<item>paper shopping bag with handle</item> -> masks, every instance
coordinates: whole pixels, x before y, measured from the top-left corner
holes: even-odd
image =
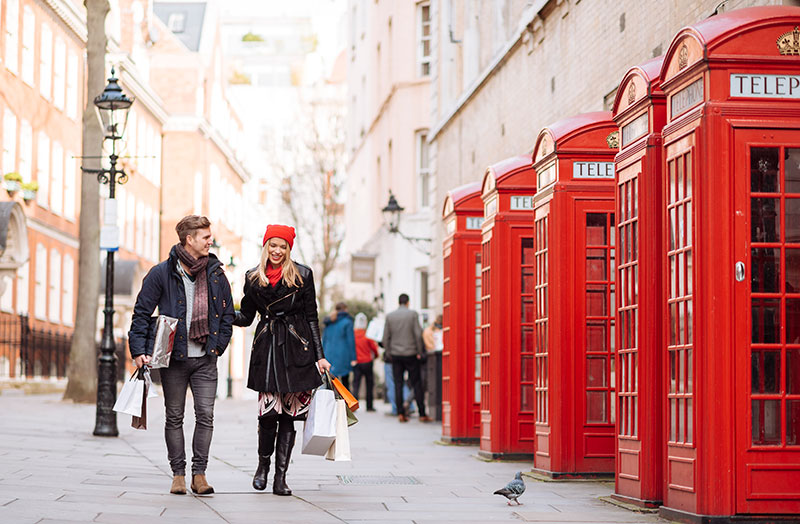
[[[351,455],[347,414],[348,409],[345,401],[339,398],[336,402],[337,407],[336,414],[336,437],[333,443],[330,447],[325,455],[325,459],[336,461],[351,461]]]
[[[127,414],[138,417],[142,416],[142,408],[144,397],[145,380],[139,378],[140,371],[138,369],[123,386],[117,398],[117,400],[113,408],[114,411]]]
[[[326,371],[331,382],[336,392],[338,397],[344,399],[351,411],[355,412],[359,407],[358,401],[352,393],[344,386],[340,380],[332,376]]]
[[[304,424],[302,454],[324,456],[336,437],[336,399],[332,390],[320,388],[314,393],[306,420]]]

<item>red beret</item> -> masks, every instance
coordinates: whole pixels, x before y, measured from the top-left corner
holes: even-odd
[[[284,225],[272,224],[267,226],[262,242],[262,246],[265,245],[270,238],[280,238],[285,240],[288,244],[290,249],[293,247],[293,243],[296,235],[294,227]]]

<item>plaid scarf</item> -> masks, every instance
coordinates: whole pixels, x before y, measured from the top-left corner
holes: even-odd
[[[209,257],[207,256],[196,259],[180,244],[176,244],[175,249],[179,261],[188,266],[188,273],[196,279],[195,290],[190,327],[189,338],[199,344],[205,344],[209,334],[208,307],[208,299],[207,268]]]

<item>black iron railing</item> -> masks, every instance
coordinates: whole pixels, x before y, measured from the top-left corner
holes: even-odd
[[[0,378],[61,378],[65,377],[72,336],[70,333],[32,327],[28,316],[5,313],[0,313]]]

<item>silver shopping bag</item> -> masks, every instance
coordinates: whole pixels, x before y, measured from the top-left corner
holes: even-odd
[[[169,366],[172,351],[174,343],[175,334],[178,324],[178,319],[164,315],[159,315],[156,319],[156,333],[154,343],[153,354],[149,363],[150,368],[164,368]]]
[[[314,393],[306,420],[304,424],[302,454],[324,456],[336,437],[337,404],[333,390],[320,388]]]

